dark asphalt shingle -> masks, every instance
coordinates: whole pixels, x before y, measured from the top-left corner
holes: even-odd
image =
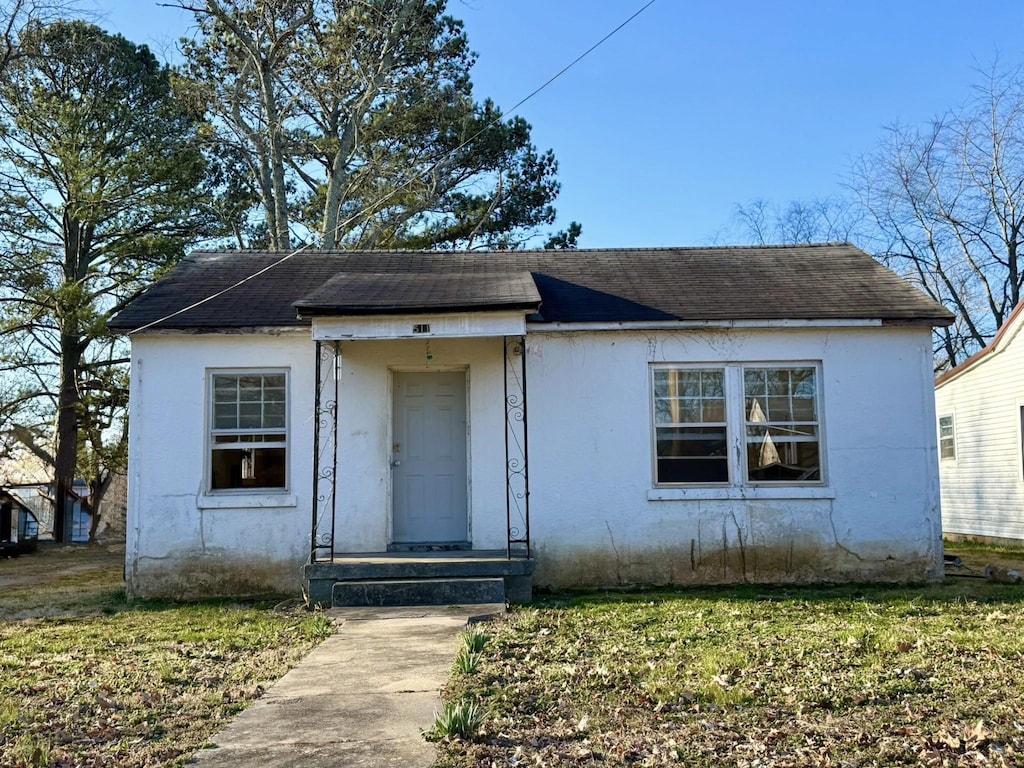
[[[798,246],[470,252],[356,251],[338,252],[304,251],[274,266],[283,254],[237,251],[193,253],[110,322],[113,329],[127,332],[158,321],[156,328],[205,329],[309,325],[309,314],[430,311],[528,305],[534,299],[523,273],[530,273],[540,298],[539,319],[544,322],[592,322],[861,319],[943,325],[953,321],[950,312],[857,248],[846,243]],[[265,268],[257,277],[232,286]]]
[[[412,311],[459,311],[508,308],[536,309],[542,300],[529,271],[509,273],[459,274],[435,273],[340,273],[293,304],[300,314],[308,316],[325,315],[379,314]]]

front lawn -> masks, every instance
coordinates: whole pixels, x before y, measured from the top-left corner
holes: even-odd
[[[73,766],[136,768],[180,765],[264,689],[304,655],[330,631],[330,622],[322,615],[299,610],[275,611],[271,604],[231,603],[169,604],[146,601],[127,603],[121,583],[119,558],[96,556],[70,550],[49,552],[0,563],[0,747],[0,765],[65,768]]]
[[[487,627],[491,636],[475,673],[454,672],[445,698],[477,700],[488,714],[475,737],[443,741],[440,766],[642,765],[813,766],[1024,766],[1024,586],[951,578],[943,585],[910,589],[863,586],[826,588],[743,588],[584,595],[550,599]]]

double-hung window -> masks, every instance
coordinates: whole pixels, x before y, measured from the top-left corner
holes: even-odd
[[[285,371],[247,372],[212,372],[209,377],[210,429],[209,469],[210,487],[213,491],[248,489],[285,489],[287,485],[287,375]]]
[[[774,367],[743,367],[743,380],[745,421],[745,452],[746,478],[752,482],[792,482],[819,481],[821,477],[820,443],[817,401],[817,376],[815,367]]]
[[[659,483],[728,483],[729,471],[724,368],[659,368],[654,371],[654,397],[657,476]]]
[[[939,449],[940,459],[956,459],[955,433],[954,420],[952,415],[944,415],[939,417]]]
[[[767,485],[819,484],[823,483],[819,380],[818,364],[754,364],[733,363],[721,365],[653,365],[654,481],[658,485]]]

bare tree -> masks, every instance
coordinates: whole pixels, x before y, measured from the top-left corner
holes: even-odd
[[[743,204],[736,205],[733,220],[742,240],[760,245],[775,244],[800,244],[820,242],[849,242],[855,240],[862,224],[862,213],[846,199],[836,196],[806,201],[794,201],[781,208],[762,198]]]
[[[1020,250],[1024,233],[1024,77],[1020,68],[1003,71],[992,68],[976,88],[972,99],[959,110],[948,112],[921,129],[894,125],[876,150],[857,162],[850,182],[875,226],[877,256],[955,312],[957,320],[951,327],[939,330],[936,361],[937,370],[954,366],[987,343],[1021,298],[1024,276]]]

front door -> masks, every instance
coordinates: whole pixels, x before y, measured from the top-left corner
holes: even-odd
[[[393,544],[455,543],[468,541],[467,510],[467,462],[466,371],[439,372],[394,372],[394,390],[392,464],[393,506]]]

